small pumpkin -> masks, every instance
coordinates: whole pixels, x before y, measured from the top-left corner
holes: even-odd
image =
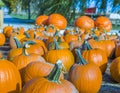
[[[102,73],[104,73],[107,67],[108,60],[106,54],[104,53],[105,52],[100,49],[96,48],[92,49],[90,45],[89,45],[87,41],[85,41],[85,45],[87,46],[87,50],[84,50],[82,54],[83,58],[89,63],[94,63],[100,67]]]
[[[22,54],[19,55],[15,57],[11,60],[16,66],[18,69],[18,71],[19,69],[21,73],[24,68],[24,67],[28,66],[26,65],[33,61],[41,61],[45,62],[44,58],[37,54],[28,54],[27,51],[27,46],[30,44],[34,44],[34,42],[26,42],[23,47],[22,50]],[[24,60],[23,61],[23,59],[24,59]]]
[[[62,65],[60,61],[61,60],[58,60],[55,65],[53,69],[49,75],[43,78],[40,77],[36,78],[35,78],[31,80],[26,84],[25,85],[23,88],[22,93],[78,93],[77,89],[75,88],[73,84],[68,81],[64,79],[60,79],[60,75],[62,70]]]
[[[92,63],[90,63],[86,61],[83,59],[81,54],[79,50],[77,49],[76,48],[76,52],[79,58],[79,62],[73,65],[71,69],[70,68],[69,77],[70,82],[72,82],[78,90],[79,92],[80,93],[97,93],[99,90],[101,86],[102,82],[102,76],[101,72],[99,68],[96,64]]]
[[[41,15],[37,17],[35,21],[35,24],[40,25],[42,24],[46,25],[47,24],[48,16],[46,15]]]
[[[101,17],[96,18],[95,22],[95,26],[100,30],[102,31],[100,32],[104,32],[104,29],[107,33],[108,31],[109,33],[112,28],[112,24],[110,20],[109,19],[109,18],[103,16],[99,16]]]
[[[94,20],[91,18],[87,16],[81,16],[77,18],[74,23],[75,27],[80,27],[78,28],[85,29],[87,31],[92,30],[90,29],[94,28]]]
[[[3,32],[5,35],[5,36],[9,38],[11,34],[13,31],[13,27],[8,25],[9,26],[7,26],[3,28]]]
[[[55,13],[54,13],[50,15],[48,19],[48,24],[53,24],[53,25],[61,30],[66,28],[67,24],[67,20],[66,19],[63,15]]]
[[[120,83],[120,72],[119,74],[120,70],[120,57],[116,57],[118,58],[115,58],[112,62],[110,66],[110,72],[112,77],[115,81]]]
[[[55,48],[57,49],[53,50],[49,50],[44,56],[45,60],[48,62],[55,64],[58,59],[59,59],[63,62],[63,66],[64,65],[67,72],[68,72],[70,68],[74,63],[74,57],[71,51],[67,49],[59,49],[59,46],[57,42],[56,43],[56,39],[54,40],[55,42]]]

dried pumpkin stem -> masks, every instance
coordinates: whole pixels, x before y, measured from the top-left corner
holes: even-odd
[[[53,82],[60,83],[60,75],[62,71],[62,61],[60,60],[58,60],[55,65],[53,69],[48,76],[44,77],[46,78],[50,81]]]
[[[83,64],[82,65],[88,64],[87,63],[85,59],[84,60],[81,54],[79,49],[75,49],[75,53],[76,53],[79,59],[79,64]]]
[[[22,48],[22,44],[20,42],[17,38],[17,37],[14,36],[14,38],[17,48]]]

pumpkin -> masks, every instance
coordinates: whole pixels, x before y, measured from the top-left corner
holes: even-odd
[[[36,78],[35,78],[31,80],[26,84],[25,85],[23,88],[22,93],[78,93],[77,89],[75,88],[73,84],[68,81],[64,79],[60,79],[60,75],[62,70],[62,66],[61,62],[58,62],[61,60],[58,60],[55,65],[53,69],[49,75],[43,78],[40,77]]]
[[[21,79],[20,74],[15,65],[11,62],[5,59],[0,59],[0,93],[20,93],[22,88]]]
[[[118,43],[115,48],[115,57],[119,57],[120,55],[120,44]]]
[[[78,36],[77,36],[73,34],[67,34],[64,36],[63,37],[66,43],[67,41],[68,45],[70,42],[78,40]]]
[[[48,24],[52,24],[56,27],[62,30],[63,29],[65,29],[67,25],[67,21],[65,17],[60,14],[54,13],[50,15],[48,19]]]
[[[119,74],[120,70],[120,57],[116,57],[118,58],[115,58],[112,62],[110,66],[110,72],[112,77],[115,81],[120,83],[120,72]]]
[[[61,36],[58,36],[57,42],[59,46],[59,49],[69,49],[69,44],[67,42],[63,41]],[[54,41],[50,43],[49,43],[47,48],[49,49],[47,50],[55,49],[55,42]],[[54,38],[54,37],[53,36],[53,38]]]
[[[35,21],[35,24],[39,25],[43,24],[46,25],[47,23],[48,16],[46,15],[41,15],[37,17]]]
[[[18,71],[19,69],[21,73],[24,68],[24,67],[28,66],[26,65],[33,61],[41,61],[45,62],[44,58],[37,54],[31,54],[27,53],[27,49],[26,49],[29,44],[34,44],[34,42],[26,42],[24,45],[22,50],[23,50],[21,55],[19,55],[15,57],[11,60],[16,66],[18,69]],[[24,60],[23,61],[23,59],[24,59]]]
[[[13,48],[8,52],[7,59],[10,60],[11,60],[15,57],[21,54],[22,54],[22,46],[20,42],[17,38],[18,37],[14,37],[15,42],[16,44],[15,43],[16,47],[17,48]]]
[[[90,31],[90,29],[94,28],[94,20],[87,16],[81,16],[77,18],[74,23],[75,27],[80,27],[78,28],[85,29],[86,31]]]
[[[69,43],[70,47],[70,49],[71,51],[75,49],[76,48],[81,47],[84,41],[83,39],[82,41],[80,36],[78,36],[78,40],[72,41]]]
[[[44,56],[45,60],[48,62],[55,64],[58,59],[59,59],[63,62],[63,66],[64,65],[67,72],[68,72],[70,68],[74,63],[74,57],[71,51],[67,49],[59,49],[59,46],[57,42],[56,43],[56,39],[54,40],[55,42],[55,48],[57,49],[53,50],[49,50]]]
[[[9,38],[11,34],[13,31],[13,27],[8,25],[9,26],[7,26],[3,28],[3,32],[5,35],[5,36]]]
[[[37,77],[43,77],[48,75],[48,73],[49,75],[52,70],[54,66],[54,64],[51,64],[47,62],[37,61],[33,62],[32,62],[27,65],[23,71],[22,76],[23,86],[25,84],[30,80]],[[64,77],[62,73],[60,78],[62,78],[63,80]]]
[[[77,65],[77,63],[73,65],[71,69],[70,68],[69,76],[69,80],[74,84],[77,89],[78,89],[79,93],[97,93],[99,90],[101,86],[102,82],[102,76],[101,72],[99,68],[96,64],[90,63],[88,61],[88,63],[83,59],[81,54],[79,50],[77,49],[76,48],[76,52],[79,58],[79,61]]]
[[[102,73],[104,73],[107,67],[108,60],[106,54],[104,53],[105,52],[100,49],[96,48],[92,49],[90,45],[89,45],[87,41],[85,41],[85,45],[87,46],[87,50],[84,50],[82,54],[83,58],[89,63],[94,63],[100,67]]]
[[[0,59],[3,57],[2,54],[1,50],[0,53]]]
[[[0,33],[0,46],[3,46],[5,43],[6,39],[4,34],[2,33]]]
[[[101,32],[107,31],[105,32],[110,32],[110,31],[112,28],[112,24],[110,20],[109,19],[109,18],[103,16],[99,16],[101,17],[96,18],[95,22],[95,26],[100,30],[101,30]]]

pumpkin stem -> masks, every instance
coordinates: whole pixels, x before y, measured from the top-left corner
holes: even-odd
[[[34,31],[34,39],[36,39],[36,31]]]
[[[79,35],[78,37],[78,41],[81,41],[81,37]]]
[[[24,32],[24,35],[27,37],[25,38],[30,38],[30,35],[26,32]]]
[[[107,33],[105,29],[104,30],[105,36],[105,40],[107,40]]]
[[[50,81],[53,82],[60,83],[60,75],[62,71],[62,61],[60,60],[58,60],[55,65],[53,69],[48,76],[44,77],[46,78]]]
[[[58,43],[54,37],[54,39],[55,49],[58,50],[60,49]]]
[[[79,64],[80,64],[84,65],[88,63],[87,62],[85,59],[84,60],[81,54],[79,49],[75,49],[75,53],[76,53],[80,61],[79,60]]]
[[[92,48],[89,43],[85,40],[84,43],[87,47],[88,50],[91,50]]]
[[[14,38],[17,48],[22,48],[22,44],[20,42],[17,37],[14,36]]]
[[[23,46],[23,55],[29,56],[27,55],[29,55],[26,49],[31,46],[28,45],[31,45],[36,44],[36,43],[32,41],[27,41],[29,42],[25,42]]]

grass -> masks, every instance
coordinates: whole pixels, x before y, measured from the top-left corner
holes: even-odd
[[[120,25],[112,25],[112,29],[115,30],[120,30]]]
[[[20,14],[16,14],[13,13],[9,15],[12,16],[14,18],[24,19],[28,19],[28,15],[26,14],[27,15]],[[31,16],[31,19],[34,20],[36,19],[36,16]]]

